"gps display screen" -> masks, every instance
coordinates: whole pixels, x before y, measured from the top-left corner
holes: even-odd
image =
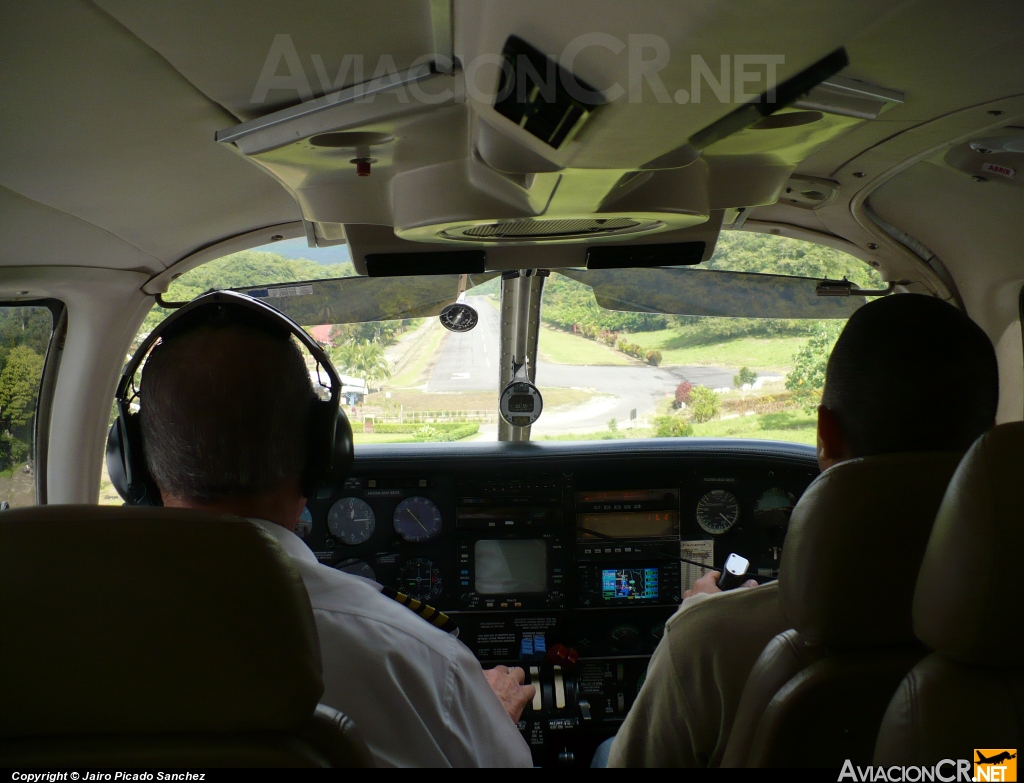
[[[539,539],[515,540],[498,540],[488,539],[475,541],[474,552],[475,592],[481,595],[501,595],[505,596],[547,592],[547,543]]]
[[[658,582],[659,568],[619,568],[619,569],[602,569],[602,596],[605,601],[620,600],[631,600],[656,599],[659,594],[659,586]]]

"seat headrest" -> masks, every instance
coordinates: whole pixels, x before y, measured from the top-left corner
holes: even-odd
[[[163,508],[111,508],[92,506],[48,506],[0,512],[0,668],[5,674],[0,697],[0,737],[69,734],[283,730],[298,726],[313,713],[323,689],[318,639],[308,595],[287,554],[266,531],[237,517]]]
[[[1011,666],[1020,666],[1024,660],[1024,584],[1019,565],[1024,549],[1024,421],[997,426],[974,443],[954,475],[938,514],[920,571],[913,603],[915,629],[922,641],[952,659],[966,663]]]
[[[784,545],[779,578],[780,600],[784,614],[795,630],[814,643],[843,648],[857,648],[914,642],[911,608],[916,576],[943,493],[961,457],[959,453],[932,452],[883,455],[850,460],[831,467],[812,482],[793,510]]]

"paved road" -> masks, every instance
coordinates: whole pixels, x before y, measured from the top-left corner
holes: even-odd
[[[631,409],[637,409],[638,419],[651,414],[657,402],[684,380],[714,388],[730,386],[737,369],[697,366],[654,367],[637,365],[621,366],[587,366],[551,364],[540,361],[536,378],[539,387],[592,389],[599,395],[585,406],[570,412],[547,411],[534,428],[535,434],[554,434],[603,428],[611,417],[621,424],[628,422]],[[482,297],[468,297],[467,302],[476,308],[480,316],[480,323],[472,332],[449,336],[427,386],[428,392],[444,392],[494,390],[496,400],[499,377],[498,360],[500,323],[497,311]]]
[[[476,309],[480,317],[477,327],[467,333],[449,335],[427,385],[427,392],[441,392],[495,390],[495,401],[499,382],[500,319],[496,309],[482,297],[467,297],[467,303]]]

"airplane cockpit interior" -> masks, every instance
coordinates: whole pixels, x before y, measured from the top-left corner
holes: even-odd
[[[1024,3],[943,0],[772,2],[553,0],[219,1],[37,0],[0,5],[0,762],[20,781],[89,779],[88,771],[161,772],[163,780],[219,779],[215,767],[454,766],[820,767],[855,781],[878,766],[888,780],[1015,780],[1024,705],[1024,597],[1015,565],[1024,545]],[[245,495],[186,490],[233,454],[256,476],[261,453],[281,460],[295,442],[297,466]],[[281,369],[252,386],[246,367],[273,367],[279,347],[310,402],[296,407]],[[179,436],[155,412],[202,409]],[[978,408],[982,421],[957,446],[942,445]],[[927,409],[926,434],[900,441],[908,419]],[[250,347],[228,352],[229,337],[252,327]],[[862,338],[869,318],[894,318]]]

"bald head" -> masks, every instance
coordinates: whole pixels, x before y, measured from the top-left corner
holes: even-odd
[[[287,331],[221,314],[216,320],[202,319],[186,322],[163,336],[146,361],[141,380],[141,426],[144,452],[150,473],[163,495],[201,505],[272,492],[286,482],[295,482],[303,473],[313,392],[303,356]]]

